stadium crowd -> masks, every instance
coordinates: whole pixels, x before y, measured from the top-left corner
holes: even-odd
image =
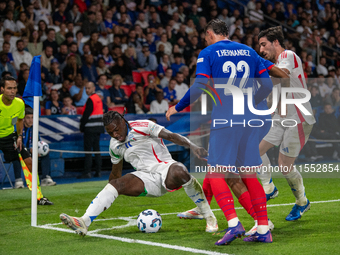
[[[93,0],[33,0],[29,1],[17,0],[0,0],[0,76],[11,75],[18,80],[18,97],[22,96],[28,77],[32,56],[41,55],[41,72],[43,95],[41,101],[45,115],[58,114],[81,114],[88,96],[85,92],[85,83],[90,82],[96,83],[96,92],[103,101],[104,111],[114,109],[120,112],[126,109],[128,113],[163,113],[182,98],[190,86],[190,78],[195,77],[197,58],[199,53],[205,46],[203,29],[211,19],[218,18],[226,22],[229,28],[229,39],[243,43],[259,51],[258,35],[261,30],[277,24],[273,20],[283,23],[286,49],[295,51],[301,58],[308,83],[308,88],[312,93],[311,103],[317,119],[324,119],[328,122],[335,121],[332,128],[319,122],[312,137],[339,139],[340,127],[338,123],[340,100],[340,19],[339,15],[340,5],[337,0],[326,1],[322,0],[284,1],[262,0],[241,1],[243,5],[221,0],[202,1],[198,0],[171,1],[167,0]]]

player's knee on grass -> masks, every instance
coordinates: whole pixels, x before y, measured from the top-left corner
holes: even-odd
[[[168,172],[165,182],[166,187],[171,190],[176,189],[180,187],[189,181],[191,177],[187,170],[187,168],[181,163],[177,162],[173,164],[172,164],[169,169]]]
[[[109,183],[116,188],[117,191],[119,195],[134,196],[138,196],[142,193],[144,192],[144,185],[143,181],[134,175],[130,174],[127,174],[117,179],[112,179]]]

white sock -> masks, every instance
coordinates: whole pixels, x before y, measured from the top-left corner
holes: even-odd
[[[197,179],[192,176],[191,175],[191,179],[186,183],[182,185],[186,193],[192,200],[197,206],[200,210],[204,218],[206,218],[209,216],[214,216],[214,215],[207,201],[201,186]]]
[[[269,226],[267,225],[258,225],[257,228],[257,233],[262,234],[266,234],[269,230]]]
[[[118,193],[115,187],[108,183],[104,188],[96,197],[91,203],[82,217],[85,222],[86,226],[88,227],[97,216],[104,211],[110,207],[114,201],[118,196]]]
[[[236,217],[228,221],[228,228],[232,227],[236,227],[237,226],[239,221],[238,217]]]
[[[261,167],[260,172],[259,170],[258,176],[261,181],[263,188],[266,194],[269,194],[273,192],[275,187],[271,177],[271,170],[270,165],[271,167],[270,161],[266,153],[262,156],[261,156],[263,167]]]
[[[300,173],[295,169],[286,175],[284,175],[296,199],[296,204],[300,206],[303,206],[307,204],[307,199],[305,195],[305,189],[303,183],[303,179]]]

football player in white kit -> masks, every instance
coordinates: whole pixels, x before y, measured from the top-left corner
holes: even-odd
[[[298,220],[303,213],[310,209],[310,203],[305,194],[305,190],[301,174],[295,170],[293,165],[297,156],[307,141],[311,132],[315,120],[312,113],[312,109],[309,102],[302,104],[312,115],[304,115],[295,105],[291,104],[287,105],[287,109],[286,116],[281,116],[280,101],[277,109],[272,118],[280,121],[273,121],[273,125],[269,132],[263,139],[260,144],[260,154],[263,162],[263,166],[267,166],[267,168],[263,167],[259,175],[267,197],[267,201],[272,198],[274,198],[278,195],[278,191],[271,179],[271,173],[268,171],[270,163],[266,153],[273,146],[280,146],[278,162],[281,171],[285,177],[296,199],[296,203],[290,213],[286,218],[287,221]],[[281,26],[270,28],[260,32],[259,37],[260,51],[264,58],[274,63],[290,76],[290,82],[287,83],[290,87],[307,89],[307,87],[301,60],[293,51],[285,50],[284,45],[284,39]],[[293,119],[298,124],[294,127],[285,127],[281,125],[281,120]],[[287,98],[292,99],[305,97],[304,93],[288,93]],[[280,91],[280,85],[278,85]]]
[[[208,154],[203,148],[199,147],[192,143],[186,138],[180,135],[170,132],[163,127],[149,120],[126,121],[122,115],[114,111],[110,111],[103,115],[104,126],[111,138],[109,150],[112,164],[112,170],[109,178],[109,182],[105,187],[95,198],[91,203],[82,217],[73,217],[63,213],[59,216],[63,223],[74,230],[80,235],[85,236],[88,228],[94,219],[105,210],[109,208],[114,201],[119,195],[134,196],[141,196],[158,197],[183,187],[187,194],[200,209],[206,221],[206,232],[214,232],[218,230],[217,221],[206,199],[201,186],[197,180],[189,174],[186,168],[183,164],[173,160],[167,148],[164,144],[162,139],[168,140],[181,146],[189,147],[198,158],[204,157]],[[131,164],[136,171],[130,173],[122,176],[123,159]]]

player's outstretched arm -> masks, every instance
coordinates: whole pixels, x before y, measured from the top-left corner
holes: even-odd
[[[288,87],[290,86],[290,82],[289,71],[286,69],[282,69],[278,67],[274,66],[270,69],[269,73],[272,77],[279,78],[280,78],[280,81],[278,83],[281,83],[281,86],[284,87]],[[273,81],[273,84],[278,84],[275,82]]]
[[[169,122],[170,120],[170,116],[177,113],[178,112],[175,108],[175,106],[171,106],[173,107],[170,107],[166,113],[166,117]]]
[[[112,170],[109,177],[109,182],[113,179],[117,179],[121,177],[122,176],[123,160],[122,160],[117,164],[113,164],[112,166]]]
[[[197,157],[202,159],[208,155],[207,151],[203,148],[196,145],[191,142],[190,141],[190,140],[185,137],[175,133],[173,133],[170,131],[164,128],[160,131],[158,137],[170,141],[178,145],[190,148]]]

